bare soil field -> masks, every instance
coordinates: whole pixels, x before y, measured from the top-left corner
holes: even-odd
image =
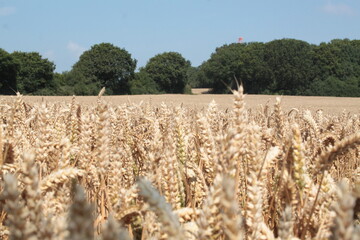
[[[111,96],[104,96],[103,99],[110,104],[118,105],[125,104],[149,104],[155,106],[165,103],[169,105],[177,106],[181,104],[184,106],[199,109],[207,106],[213,100],[218,104],[219,109],[226,109],[232,107],[233,98],[231,94],[226,95],[208,94],[192,95],[170,94],[165,94],[161,95],[133,95]],[[326,114],[338,114],[344,111],[354,114],[360,114],[360,98],[328,97],[281,96],[282,102],[282,106],[284,110],[289,111],[294,108],[299,109],[308,109],[314,112],[321,109]],[[247,108],[251,108],[255,110],[267,104],[272,107],[274,104],[278,96],[268,95],[246,95],[245,100]],[[46,102],[50,103],[59,102],[66,103],[71,101],[72,96],[23,96],[26,103],[37,103]],[[81,104],[90,105],[96,103],[97,97],[95,96],[76,96],[76,101]],[[9,100],[15,97],[4,96],[0,96],[0,102]]]

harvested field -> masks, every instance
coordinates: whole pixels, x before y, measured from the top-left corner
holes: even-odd
[[[193,88],[192,91],[193,94],[208,94],[211,89],[212,88]]]
[[[173,106],[177,106],[183,103],[183,106],[198,109],[205,108],[213,99],[218,105],[219,109],[228,109],[232,108],[233,100],[232,94],[224,95],[205,94],[197,95],[163,94],[165,95],[140,95],[118,96],[104,96],[103,99],[110,104],[114,105],[127,104],[149,104],[153,106],[158,106],[162,103]],[[338,114],[345,111],[354,114],[360,114],[360,98],[330,97],[314,97],[292,96],[282,96],[282,106],[284,110],[289,111],[294,108],[299,109],[307,109],[313,111],[321,110],[326,114]],[[246,95],[246,107],[256,110],[267,104],[270,106],[274,105],[277,96],[269,95]],[[25,102],[38,103],[44,102],[53,103],[57,102],[64,103],[69,103],[72,97],[46,96],[47,97],[37,96],[24,96]],[[92,105],[96,103],[97,97],[87,96],[76,96],[76,101],[85,105]],[[11,97],[1,96],[0,99],[4,100],[15,97]]]

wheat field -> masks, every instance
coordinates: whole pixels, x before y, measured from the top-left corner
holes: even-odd
[[[332,102],[328,97],[320,106],[311,98],[296,101],[290,97],[265,97],[261,100],[243,94],[241,88],[231,95],[223,97],[214,95],[202,96],[182,96],[140,96],[119,98],[102,96],[104,90],[91,100],[80,97],[64,98],[18,96],[0,99],[1,122],[0,135],[1,192],[0,197],[0,238],[19,240],[55,239],[59,240],[172,239],[287,239],[360,239],[360,169],[359,156],[360,131],[359,102],[357,98],[342,106],[338,98]]]
[[[217,108],[221,110],[231,110],[233,106],[233,96],[230,94],[200,94],[203,90],[193,89],[194,95],[174,94],[148,95],[129,95],[103,96],[102,99],[105,103],[112,105],[144,105],[148,104],[152,107],[159,107],[163,102],[170,107],[176,107],[180,105],[187,108],[191,108],[197,110],[201,110],[208,107],[209,103],[214,100],[217,104]],[[299,109],[306,109],[315,112],[320,110],[325,114],[340,114],[344,112],[354,114],[360,114],[360,98],[340,97],[288,96],[280,96],[283,110],[287,112],[294,108]],[[270,95],[246,95],[246,107],[255,111],[259,111],[263,107],[267,105],[273,106],[276,102],[278,96]],[[28,103],[36,104],[49,103],[47,104],[67,103],[71,102],[72,96],[23,96],[23,100]],[[89,106],[97,103],[97,98],[93,96],[76,96],[76,102],[83,106]],[[2,101],[8,103],[14,102],[14,96],[1,96]]]

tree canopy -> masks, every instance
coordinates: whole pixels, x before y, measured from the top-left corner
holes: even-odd
[[[159,54],[150,59],[146,65],[143,69],[148,75],[158,86],[159,91],[169,93],[184,93],[187,82],[187,72],[191,65],[189,61],[182,57],[181,53],[173,52],[164,52],[166,53]]]
[[[360,40],[336,39],[328,43],[322,43],[318,45],[314,45],[300,40],[292,39],[281,39],[265,43],[235,43],[217,48],[210,58],[199,67],[206,77],[211,86],[214,93],[226,93],[237,86],[236,81],[243,84],[246,92],[258,94],[313,95],[354,96],[360,96]],[[191,82],[198,82],[195,79]]]
[[[99,87],[98,88],[106,87],[108,94],[124,94],[129,93],[129,89],[128,82],[134,77],[134,73],[136,66],[136,60],[131,58],[131,54],[125,50],[108,43],[101,43],[92,46],[90,50],[86,51],[81,55],[79,60],[73,67],[72,71],[74,71],[76,75],[80,76],[80,75],[88,81],[83,84],[88,84]],[[79,78],[73,80],[79,82]]]
[[[16,92],[17,87],[16,76],[18,65],[14,60],[12,56],[4,50],[0,48],[0,94],[11,95],[16,93]]]
[[[49,95],[96,95],[102,87],[106,87],[108,94],[150,94],[173,93],[191,93],[190,87],[205,87],[212,88],[212,93],[228,93],[233,88],[237,88],[238,84],[243,84],[246,93],[257,94],[313,95],[330,96],[343,96],[360,97],[360,40],[336,39],[326,43],[321,43],[317,45],[294,39],[279,39],[264,43],[258,42],[226,44],[215,49],[210,58],[199,66],[194,67],[178,52],[165,52],[150,58],[146,65],[135,72],[137,62],[126,50],[108,43],[96,44],[82,54],[71,70],[63,73],[54,73],[55,67],[54,63],[44,58],[37,52],[18,52],[8,53],[0,48],[0,94],[15,94],[16,90],[24,94]]]
[[[17,52],[12,52],[12,55],[18,65],[16,77],[17,83],[17,91],[24,94],[42,94],[50,95],[54,94],[55,88],[53,80],[54,73],[55,67],[54,63],[48,60],[43,58],[39,53],[35,52]]]
[[[302,94],[311,81],[314,79],[315,75],[313,64],[313,60],[314,56],[312,50],[313,46],[303,41],[292,39],[283,39],[281,40],[275,40],[266,44],[264,58],[270,70],[271,74],[269,77],[269,90],[276,93],[292,95]]]
[[[201,66],[195,67],[191,66],[188,70],[187,72],[188,84],[193,88],[209,88],[213,85],[212,84],[206,76],[202,65]]]
[[[265,44],[256,42],[252,43],[225,45],[216,49],[215,53],[212,54],[209,60],[202,65],[201,68],[208,80],[203,80],[203,82],[207,82],[211,85],[213,93],[227,93],[232,88],[236,88],[239,83],[243,84],[248,93],[257,93],[263,91],[269,83],[270,69],[264,59]]]
[[[131,81],[130,82],[130,90],[131,94],[137,95],[142,94],[157,94],[162,93],[159,91],[159,87],[156,83],[144,69],[141,69],[140,71],[135,74],[135,78]]]

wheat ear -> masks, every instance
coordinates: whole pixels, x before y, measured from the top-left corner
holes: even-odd
[[[40,188],[43,193],[49,190],[57,187],[61,184],[63,184],[70,181],[70,180],[80,176],[84,176],[84,171],[76,168],[70,167],[66,167],[68,168],[61,169],[55,172],[54,172],[47,176],[43,179],[42,180],[40,184]]]
[[[172,212],[171,205],[166,202],[164,197],[159,194],[152,186],[151,183],[141,178],[138,182],[138,186],[140,191],[139,193],[150,206],[150,208],[155,212],[163,226],[164,233],[168,235],[168,239],[178,240],[185,239],[183,230],[181,228],[179,220],[176,215]]]
[[[20,198],[20,194],[17,188],[17,180],[15,176],[11,174],[7,174],[3,177],[4,183],[4,190],[1,195],[1,199],[6,200],[5,205],[5,210],[8,214],[7,219],[7,223],[9,227],[10,231],[10,240],[21,240],[28,239],[28,230],[32,233],[32,229],[28,229],[26,220],[28,216],[28,212]]]
[[[29,212],[29,221],[28,223],[34,231],[28,235],[32,235],[35,239],[38,234],[40,236],[44,229],[40,229],[40,224],[43,220],[41,205],[42,207],[42,201],[40,193],[39,186],[38,169],[36,168],[34,160],[35,158],[34,154],[30,153],[24,153],[23,158],[24,164],[23,168],[23,172],[24,176],[23,181],[25,185],[25,189],[22,195],[24,199]]]
[[[222,216],[224,232],[226,239],[233,240],[240,240],[245,238],[245,229],[242,217],[238,208],[236,198],[235,183],[233,179],[225,175],[222,180],[222,198],[220,203],[222,207]]]
[[[69,214],[68,227],[69,235],[67,240],[94,240],[94,230],[93,223],[94,225],[93,216],[93,206],[87,202],[84,190],[80,185],[75,185],[73,188],[74,193],[73,202],[70,208]]]
[[[344,180],[339,183],[338,192],[338,201],[334,205],[334,210],[337,216],[334,220],[334,226],[332,232],[334,239],[350,240],[355,239],[354,233],[353,216],[353,209],[355,205],[355,199],[350,192],[349,187]]]
[[[289,240],[293,238],[293,226],[294,222],[292,216],[292,211],[291,206],[286,206],[281,218],[281,220],[279,223],[279,238],[285,240]]]
[[[102,235],[101,233],[102,238],[100,239],[105,240],[120,240],[118,239],[126,240],[130,240],[130,238],[128,234],[125,229],[121,228],[112,215],[109,215],[108,219],[103,228]]]
[[[327,150],[322,153],[319,158],[318,163],[317,161],[319,171],[323,171],[327,169],[335,159],[336,157],[337,156],[341,154],[349,148],[355,146],[356,144],[360,144],[360,132],[358,132],[354,134],[349,136],[338,142],[333,146],[327,148]]]

